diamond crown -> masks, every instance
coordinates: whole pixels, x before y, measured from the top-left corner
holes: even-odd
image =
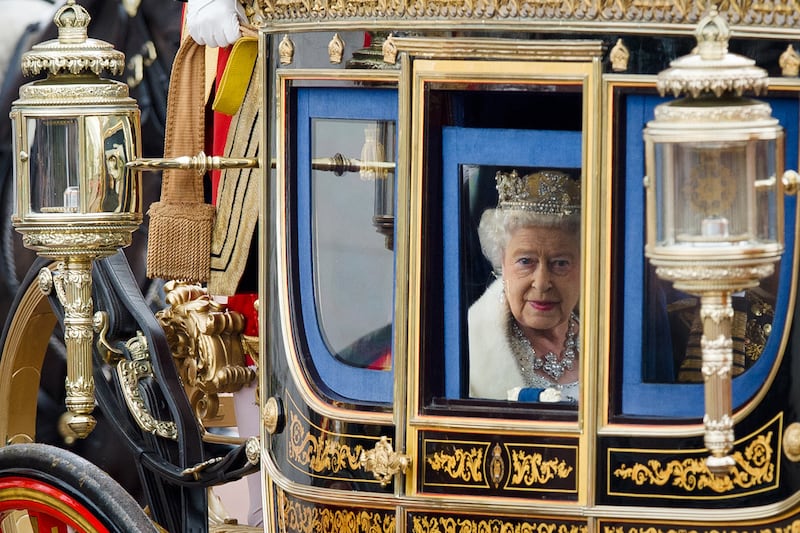
[[[520,177],[516,170],[509,172],[499,171],[496,176],[496,186],[499,198],[498,205],[500,209],[515,209],[529,211],[544,215],[559,216],[568,216],[580,214],[581,198],[580,181],[572,178],[567,174],[559,171],[545,170]]]

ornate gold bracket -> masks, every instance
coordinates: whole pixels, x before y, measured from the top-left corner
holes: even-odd
[[[374,476],[381,484],[381,486],[385,486],[391,481],[393,477],[399,473],[405,473],[411,462],[411,458],[404,454],[395,452],[389,440],[386,436],[382,436],[375,446],[372,450],[362,452],[360,459],[361,466],[368,472],[372,472]]]
[[[171,280],[165,284],[166,300],[171,306],[155,314],[164,329],[173,357],[195,413],[199,420],[211,420],[219,415],[219,394],[235,392],[252,383],[256,376],[255,371],[247,365],[241,336],[244,326],[244,317],[212,300],[205,289],[199,286]]]

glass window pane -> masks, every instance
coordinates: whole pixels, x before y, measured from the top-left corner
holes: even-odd
[[[287,194],[296,207],[296,229],[289,233],[295,241],[297,262],[290,265],[299,290],[293,311],[302,320],[303,364],[322,394],[337,401],[358,401],[376,405],[390,402],[393,395],[392,348],[394,337],[394,205],[397,121],[397,92],[391,87],[362,88],[358,87],[302,86],[293,89],[292,101],[296,107],[294,164],[293,173],[297,178],[296,189],[288,188]]]
[[[354,366],[382,369],[390,368],[391,325],[393,309],[393,248],[391,223],[394,185],[394,123],[387,121],[326,119],[313,119],[312,124],[312,183],[313,269],[318,321],[329,351],[341,361]],[[341,168],[331,168],[341,156]]]

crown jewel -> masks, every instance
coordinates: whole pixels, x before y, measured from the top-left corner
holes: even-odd
[[[579,214],[581,201],[580,181],[573,179],[568,175],[560,171],[546,170],[537,172],[520,177],[515,169],[511,173],[499,171],[496,176],[496,186],[499,198],[498,205],[501,209],[516,209],[530,211],[543,215],[564,216]]]

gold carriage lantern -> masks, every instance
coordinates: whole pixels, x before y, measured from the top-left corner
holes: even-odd
[[[704,426],[708,469],[716,474],[726,474],[735,463],[730,454],[734,441],[731,386],[732,356],[731,326],[733,317],[732,293],[757,286],[761,279],[770,276],[783,251],[783,131],[766,103],[742,96],[748,90],[757,95],[767,91],[768,75],[751,60],[728,52],[729,28],[714,9],[699,24],[696,33],[698,44],[693,53],[673,61],[670,67],[658,75],[657,87],[661,93],[685,97],[656,106],[654,119],[643,130],[646,149],[647,241],[645,252],[660,278],[672,281],[675,288],[700,297],[703,334],[701,341],[705,404]]]
[[[54,288],[64,308],[64,326],[68,365],[66,405],[71,415],[67,425],[83,438],[93,430],[94,388],[91,365],[93,331],[92,327],[91,270],[93,260],[109,255],[128,245],[141,220],[139,175],[126,168],[126,161],[140,157],[140,112],[125,83],[99,77],[105,71],[120,75],[124,68],[124,55],[105,42],[87,38],[90,14],[73,0],[68,0],[54,16],[59,38],[35,46],[22,57],[22,72],[30,77],[45,73],[47,77],[23,85],[12,109],[16,209],[12,221],[25,246],[60,263],[54,272],[44,269],[40,275],[40,285],[47,294]]]

